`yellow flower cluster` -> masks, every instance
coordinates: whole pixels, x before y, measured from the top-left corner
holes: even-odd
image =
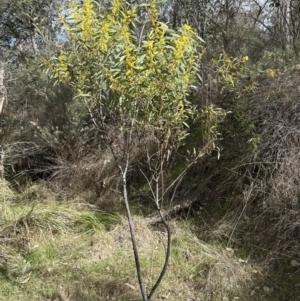
[[[125,53],[126,71],[126,75],[129,76],[133,75],[136,63],[136,59],[133,52],[134,48],[128,44],[128,45],[125,46]]]
[[[243,57],[243,61],[246,62],[250,59],[249,58],[247,55]]]
[[[129,76],[133,74],[136,63],[136,58],[134,54],[134,46],[132,42],[130,27],[129,26],[132,21],[132,20],[136,15],[136,8],[127,11],[126,12],[122,17],[121,23],[122,25],[120,35],[124,40],[125,55],[126,69],[126,75]]]
[[[106,52],[107,50],[107,46],[109,43],[110,36],[109,31],[112,24],[111,24],[110,20],[104,20],[104,22],[102,24],[101,36],[99,40],[99,48],[102,53]]]
[[[122,2],[119,0],[112,0],[111,3],[112,1],[111,13],[109,13],[102,19],[101,26],[101,31],[99,35],[99,40],[98,44],[99,50],[103,53],[107,52],[108,48],[108,46],[111,42],[113,37],[111,34],[113,32],[112,28],[116,25],[118,21],[118,17],[121,15],[121,11],[123,6]],[[123,15],[123,21],[127,16],[126,14],[124,17]]]
[[[275,77],[276,73],[277,72],[273,69],[267,69],[266,72],[268,76],[269,77],[271,78]]]
[[[148,72],[150,72],[150,73],[155,71],[155,52],[154,41],[151,39],[149,39],[146,43],[145,41],[145,45],[147,49],[146,57],[147,59],[147,64]]]
[[[68,56],[62,51],[59,56],[58,59],[58,63],[55,76],[59,78],[62,81],[66,81],[66,82],[71,80],[71,77],[69,72],[68,65],[69,61],[70,61]]]
[[[158,19],[159,15],[157,8],[156,0],[150,0],[148,9],[149,17],[151,21],[153,27],[155,27],[156,23]]]
[[[186,67],[186,71],[184,75],[184,81],[187,86],[191,85],[190,84],[191,79],[195,76],[195,73],[197,68],[196,64],[196,60],[200,61],[205,52],[205,50],[202,50],[204,51],[198,53],[197,55],[191,54],[190,55],[187,61]]]
[[[157,21],[159,16],[156,0],[151,0],[148,7],[148,11],[152,26],[152,30],[149,35],[147,41],[144,45],[146,46],[147,52],[147,66],[150,73],[156,71],[156,66],[159,62],[164,60],[165,52],[164,54],[165,48],[165,34],[168,26],[163,27],[163,25]]]
[[[123,87],[124,86],[120,85],[119,81],[115,78],[111,71],[105,68],[104,72],[105,76],[109,79],[110,83],[110,87],[112,91],[114,91],[122,93],[125,91],[123,91]]]
[[[114,16],[118,16],[120,10],[122,6],[121,2],[119,1],[121,0],[112,0],[112,15]]]
[[[182,32],[181,36],[175,41],[175,47],[173,55],[173,60],[172,69],[175,69],[178,65],[182,59],[186,50],[187,47],[190,43],[193,33],[191,26],[185,24],[184,26],[183,24]]]
[[[92,0],[86,0],[83,5],[82,8],[83,12],[82,17],[81,29],[82,33],[82,39],[84,40],[89,39],[90,35],[91,37],[92,23],[94,15],[94,9],[93,7]]]
[[[158,64],[160,64],[165,61],[166,57],[165,56],[165,34],[166,30],[161,27],[159,23],[156,23],[154,28],[150,34],[148,40],[144,45],[146,46],[147,50],[147,54],[148,68],[150,72],[153,72]]]

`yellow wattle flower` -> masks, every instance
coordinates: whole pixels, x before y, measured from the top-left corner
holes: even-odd
[[[277,72],[273,69],[267,69],[266,72],[268,76],[272,78],[275,77],[276,73]]]
[[[94,12],[92,0],[86,0],[84,3],[82,8],[83,12],[83,17],[81,27],[82,33],[82,37],[84,40],[89,38],[91,35],[92,25],[94,14]]]

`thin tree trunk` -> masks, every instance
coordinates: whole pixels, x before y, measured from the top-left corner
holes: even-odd
[[[0,114],[4,112],[3,111],[7,101],[6,87],[4,85],[4,68],[4,63],[5,61],[3,56],[1,54],[0,56]]]
[[[127,179],[127,174],[130,163],[130,157],[132,146],[133,136],[133,130],[135,119],[135,115],[131,119],[131,123],[130,128],[128,134],[123,133],[125,153],[125,163],[122,164],[119,160],[114,149],[112,140],[110,143],[110,149],[120,173],[122,181],[122,193],[125,206],[128,224],[130,232],[131,239],[134,256],[137,275],[138,280],[141,293],[143,301],[151,301],[148,298],[142,275],[140,262],[139,257],[135,232],[129,203],[127,182],[126,177]]]
[[[127,189],[126,176],[126,172],[121,171],[122,175],[123,195],[124,202],[125,204],[128,223],[130,231],[131,238],[133,250],[135,261],[136,268],[138,279],[139,284],[143,300],[144,301],[148,301],[151,299],[148,299],[145,287],[144,286],[144,282],[142,277],[140,263],[137,246],[136,242],[136,238],[130,209],[129,204]]]
[[[165,260],[164,265],[160,274],[156,282],[152,288],[148,296],[148,300],[150,301],[154,293],[160,284],[167,270],[169,263],[170,256],[171,252],[171,230],[169,225],[167,221],[165,220],[164,215],[163,215],[161,210],[159,210],[159,213],[161,220],[165,227],[167,232],[167,245],[166,249]]]

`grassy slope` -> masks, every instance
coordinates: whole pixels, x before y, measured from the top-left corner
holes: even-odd
[[[74,234],[58,234],[47,239],[34,238],[30,241],[27,251],[21,255],[14,253],[16,261],[13,272],[8,271],[0,277],[1,287],[0,300],[68,300],[109,300],[140,300],[129,237],[126,224],[120,223],[110,231]],[[167,277],[157,295],[157,300],[164,298],[171,300],[219,300],[225,297],[238,297],[250,291],[251,278],[254,274],[251,265],[235,257],[231,249],[223,249],[218,246],[207,245],[199,240],[184,222],[174,225],[173,251],[170,266]],[[137,217],[139,244],[144,274],[148,285],[152,284],[163,261],[163,247],[159,242],[164,234],[159,231],[154,231],[148,228],[141,219]]]
[[[1,211],[0,288],[0,300],[6,301],[65,300],[91,301],[98,300],[140,300],[139,292],[127,224],[124,218],[110,215],[100,214],[89,206],[75,202],[69,202],[63,206],[48,196],[37,203],[34,196],[30,201],[24,202],[28,195],[17,195],[2,181]],[[154,300],[272,300],[288,300],[283,297],[284,291],[273,286],[275,278],[269,279],[268,272],[263,266],[257,263],[240,250],[222,246],[216,239],[207,244],[201,240],[202,224],[195,219],[172,221],[173,236],[171,260],[167,275],[157,293]],[[165,234],[158,227],[152,228],[147,225],[141,216],[134,217],[136,227],[144,277],[148,288],[155,280],[163,263],[164,247],[163,243]],[[294,280],[291,286],[284,289],[290,289],[297,284]]]

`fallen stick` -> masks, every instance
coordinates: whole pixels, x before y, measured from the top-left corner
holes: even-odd
[[[189,208],[191,207],[193,203],[194,203],[199,200],[197,199],[191,199],[193,200],[188,200],[174,206],[168,210],[164,211],[163,212],[163,216],[166,220],[170,220],[171,217],[173,217],[184,210]],[[157,215],[150,217],[148,217],[144,220],[149,224],[154,224],[162,222],[161,218],[157,213]]]

